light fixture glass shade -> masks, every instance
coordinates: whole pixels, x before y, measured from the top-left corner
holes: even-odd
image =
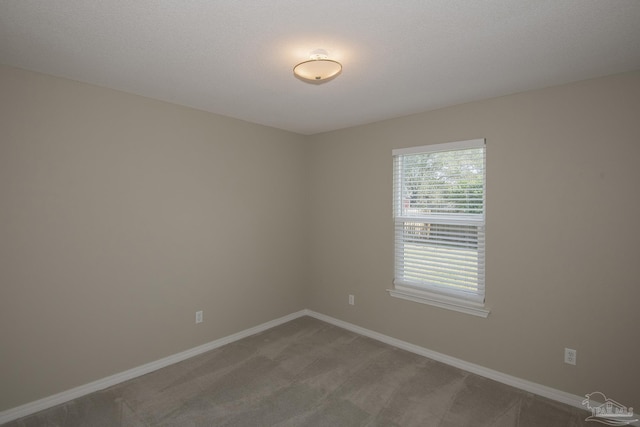
[[[297,64],[294,68],[294,74],[300,78],[308,81],[317,82],[326,80],[336,76],[341,72],[342,66],[339,62],[327,59],[313,59]]]

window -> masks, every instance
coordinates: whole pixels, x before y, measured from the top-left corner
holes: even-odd
[[[485,139],[473,140],[393,150],[394,168],[394,191],[395,261],[394,288],[388,291],[393,296],[485,317],[490,313],[484,307],[485,235]]]

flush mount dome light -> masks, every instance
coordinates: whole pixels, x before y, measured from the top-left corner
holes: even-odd
[[[342,71],[342,65],[336,61],[328,59],[328,55],[326,51],[322,49],[317,49],[310,53],[310,60],[299,63],[293,69],[295,76],[305,81],[313,83],[322,83],[335,77]]]

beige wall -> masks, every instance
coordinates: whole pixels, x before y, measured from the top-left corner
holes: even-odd
[[[202,344],[306,307],[471,362],[578,395],[597,390],[629,406],[640,405],[636,382],[640,372],[637,362],[640,288],[638,277],[640,229],[632,223],[640,216],[637,186],[640,182],[640,76],[638,72],[469,104],[311,137],[305,137],[115,91],[0,66],[0,411],[11,408]],[[487,141],[487,303],[492,311],[488,320],[392,298],[386,292],[392,281],[391,148],[485,137]],[[564,346],[578,349],[578,367],[562,364]],[[194,326],[194,311],[204,309],[205,323]],[[348,293],[356,294],[356,306],[347,305]]]
[[[312,270],[311,309],[433,350],[547,386],[579,395],[598,390],[628,406],[640,406],[638,387],[640,342],[638,332],[640,321],[640,229],[637,225],[640,215],[640,72],[478,102],[311,137],[311,248]],[[392,148],[470,139],[487,138],[487,304],[492,313],[485,319],[390,297],[385,290],[392,286],[393,268],[392,235]],[[578,366],[563,364],[564,346],[578,350]],[[347,305],[348,293],[355,294],[356,306]]]
[[[0,66],[0,411],[138,366],[305,308],[307,261],[305,250],[306,147],[297,135],[123,93]],[[194,311],[204,310],[204,324],[194,325]]]

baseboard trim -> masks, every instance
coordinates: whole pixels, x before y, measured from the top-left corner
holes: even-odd
[[[10,409],[0,412],[0,425],[35,413],[86,395],[112,386],[168,366],[217,348],[282,324],[308,314],[306,310],[302,310],[239,332],[210,342],[173,355],[89,383]]]
[[[308,316],[404,350],[441,362],[522,390],[580,409],[586,409],[582,405],[583,397],[575,395],[525,380],[497,371],[412,344],[308,309],[299,311],[236,333],[193,348],[120,373],[32,402],[0,412],[0,425],[35,413],[83,396],[98,391],[179,362],[293,320],[303,316]],[[640,422],[635,422],[629,425],[640,426]]]
[[[538,395],[566,404],[584,409],[581,403],[584,398],[515,377],[472,363],[412,344],[368,329],[322,314],[311,311],[308,311],[307,315],[337,326],[382,342],[390,345],[458,368]]]
[[[572,394],[516,377],[434,351],[386,335],[310,310],[304,310],[306,315],[387,344],[446,364],[519,389],[583,410],[588,414],[582,403],[585,397]],[[640,426],[640,422],[635,422],[627,425]],[[634,418],[639,418],[638,414],[634,414]]]

